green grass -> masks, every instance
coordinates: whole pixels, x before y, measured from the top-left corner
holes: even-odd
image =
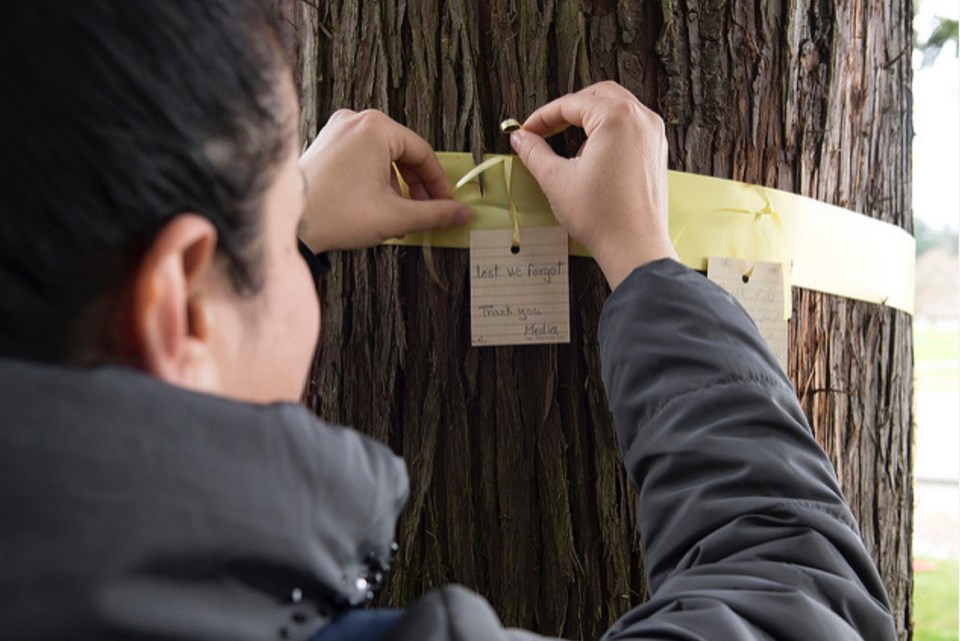
[[[914,341],[916,389],[920,391],[960,391],[960,332],[952,330],[924,328],[915,330]]]
[[[916,389],[919,391],[924,391],[947,392],[960,390],[960,369],[956,368],[934,368],[924,367],[921,363],[915,370]]]
[[[925,328],[914,331],[914,347],[915,359],[918,364],[930,361],[951,361],[956,364],[960,358],[960,332],[956,329],[942,329]]]
[[[914,620],[915,628],[914,641],[958,641],[958,583],[958,562],[954,560],[938,560],[933,562],[937,566],[933,572],[916,572],[914,576]]]

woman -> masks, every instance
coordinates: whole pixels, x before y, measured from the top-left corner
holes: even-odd
[[[325,425],[297,406],[321,322],[309,264],[316,252],[369,246],[407,232],[466,223],[471,213],[454,200],[433,151],[423,139],[378,112],[336,112],[304,157],[297,158],[297,98],[269,14],[257,0],[94,0],[84,3],[12,0],[0,7],[0,96],[0,409],[0,631],[13,639],[527,639],[531,633],[504,630],[482,598],[452,586],[430,593],[402,612],[360,611],[389,569],[394,523],[408,492],[405,468],[387,448],[349,430]],[[788,380],[740,307],[715,286],[678,263],[667,233],[666,147],[662,121],[617,84],[601,83],[543,106],[510,139],[523,162],[542,185],[561,224],[593,254],[613,290],[599,327],[604,377],[627,469],[640,490],[640,514],[652,599],[625,616],[608,634],[616,639],[894,639],[883,588],[824,455],[811,436]],[[584,127],[589,139],[577,160],[557,158],[543,138],[572,125]],[[411,201],[392,188],[392,162],[410,185]],[[310,248],[304,262],[298,238]]]

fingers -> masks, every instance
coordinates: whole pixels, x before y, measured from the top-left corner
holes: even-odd
[[[558,174],[562,172],[562,168],[566,160],[555,154],[544,138],[530,131],[519,130],[511,133],[510,142],[521,161],[541,186],[549,189],[550,185]]]
[[[327,248],[352,248],[369,247],[390,238],[403,236],[411,232],[448,227],[466,222],[473,216],[466,206],[453,200],[447,176],[430,145],[422,138],[380,112],[369,110],[358,114],[346,109],[334,113],[301,160],[301,166],[310,178],[310,190],[304,221],[312,228],[324,230],[323,246]]]
[[[541,107],[532,113],[523,124],[522,128],[543,137],[548,137],[556,134],[571,126],[585,127],[584,121],[591,106],[595,104],[595,100],[578,93],[566,95],[552,101]]]
[[[333,125],[337,122],[341,120],[347,119],[358,114],[354,111],[346,108],[341,108],[332,113],[329,117],[325,126]]]
[[[388,237],[401,237],[413,232],[440,229],[464,224],[470,221],[473,216],[469,208],[455,200],[411,200],[399,198],[391,198],[391,202],[384,209],[388,217],[384,224],[384,231]]]
[[[592,85],[578,92],[560,97],[538,109],[530,115],[523,125],[523,129],[533,132],[543,137],[549,137],[571,126],[583,127],[589,137],[610,112],[621,113],[639,108],[642,112],[650,112],[630,91],[612,81],[607,81]]]
[[[638,103],[640,102],[634,94],[618,83],[611,81],[603,81],[594,84],[581,90],[579,93],[612,99],[631,100]]]
[[[427,141],[412,131],[379,112],[373,112],[379,115],[390,151],[391,161],[395,163],[403,179],[410,188],[411,197],[416,199],[437,198],[443,199],[451,197],[449,181],[433,149]]]
[[[610,119],[611,114],[622,113],[629,109],[637,110],[640,106],[636,101],[627,101],[622,98],[610,98],[578,92],[561,97],[536,110],[523,125],[523,129],[547,138],[572,126],[582,127],[588,137],[594,134],[603,122]]]
[[[370,109],[358,113],[347,109],[341,109],[332,114],[327,123],[327,127],[342,127],[356,135],[357,144],[378,144],[386,146],[389,162],[393,163],[408,187],[411,198],[422,200],[433,198],[451,198],[449,181],[432,148],[427,141],[409,129],[401,125],[382,112]]]
[[[442,174],[442,187],[438,184],[431,185],[424,181],[424,178],[417,168],[397,163],[397,168],[408,188],[410,198],[417,200],[428,200],[432,198],[446,199],[451,197],[451,195],[448,178],[431,150],[431,156]]]

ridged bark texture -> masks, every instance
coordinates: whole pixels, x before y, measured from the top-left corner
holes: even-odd
[[[379,108],[427,138],[440,151],[509,152],[497,125],[505,117],[521,118],[551,98],[602,79],[618,80],[667,121],[671,168],[765,185],[817,198],[912,230],[910,182],[911,100],[911,3],[907,0],[777,0],[501,0],[273,0],[284,21],[284,37],[301,91],[305,140],[338,108]],[[572,273],[572,342],[564,346],[472,349],[469,326],[466,250],[434,250],[446,290],[431,282],[419,249],[382,247],[337,255],[323,297],[323,337],[307,400],[325,419],[352,425],[390,444],[409,464],[413,493],[398,534],[403,553],[379,604],[400,606],[439,583],[460,582],[487,596],[507,624],[570,638],[597,638],[617,616],[646,597],[633,492],[623,474],[599,373],[596,327],[607,289],[593,262],[574,258]],[[912,500],[911,445],[912,344],[910,316],[888,308],[795,289],[790,374],[818,439],[828,452],[888,588],[901,639],[910,639]],[[569,153],[579,143],[572,133],[556,146]]]

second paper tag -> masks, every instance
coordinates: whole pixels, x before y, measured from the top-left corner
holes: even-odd
[[[567,232],[561,227],[523,228],[521,246],[512,247],[513,230],[479,230],[470,232],[471,337],[474,346],[558,343],[568,343],[570,339],[569,318],[569,250]]]
[[[788,369],[787,321],[785,317],[785,289],[783,267],[780,263],[755,262],[751,263],[731,258],[720,258],[710,257],[708,261],[708,278],[722,287],[736,298],[755,322],[762,336],[775,354],[785,371]]]

